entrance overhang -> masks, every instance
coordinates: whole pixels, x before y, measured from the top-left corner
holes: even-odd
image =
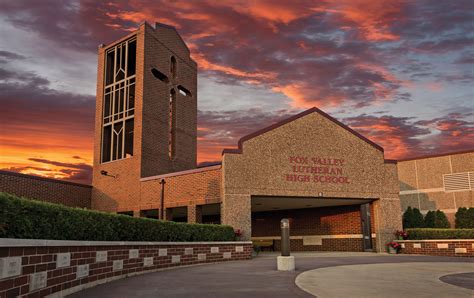
[[[355,205],[359,205],[369,203],[374,200],[368,199],[357,199],[353,198],[347,199],[320,197],[287,197],[265,196],[252,196],[251,205],[251,211],[254,212],[282,210],[299,209],[312,208],[336,206]]]

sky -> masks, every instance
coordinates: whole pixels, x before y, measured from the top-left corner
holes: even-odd
[[[164,23],[175,27],[190,48],[192,57],[198,64],[198,163],[220,161],[222,148],[235,148],[240,137],[307,109],[316,106],[383,147],[386,159],[400,159],[423,155],[474,149],[474,2],[470,0],[443,1],[435,0],[406,1],[402,0],[244,1],[155,1],[25,1],[1,1],[0,14],[0,169],[90,184],[92,157],[98,44],[109,43],[133,31],[143,21]]]

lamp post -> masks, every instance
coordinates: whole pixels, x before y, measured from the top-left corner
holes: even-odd
[[[160,209],[159,218],[160,220],[164,220],[164,189],[165,183],[166,183],[164,179],[160,179],[162,180],[158,183],[161,185],[161,192],[160,205]]]

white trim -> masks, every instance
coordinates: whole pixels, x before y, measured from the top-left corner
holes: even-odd
[[[416,188],[419,189],[419,184],[417,170],[417,162],[415,159],[415,172],[416,184]],[[419,192],[415,193],[417,194],[418,205],[418,209],[421,209],[421,203],[420,199]]]
[[[449,155],[449,161],[450,169],[450,173],[453,174],[453,170],[452,163],[451,155]],[[457,209],[456,201],[456,197],[455,192],[452,192],[453,198],[453,200],[454,208]],[[443,187],[444,185],[444,176],[443,178]]]
[[[444,212],[447,213],[455,213],[459,210],[455,209],[439,209],[439,210]],[[430,211],[436,211],[434,210],[421,210],[419,211],[423,214],[425,214]]]
[[[231,241],[227,242],[223,241],[215,242],[155,242],[127,241],[86,241],[64,240],[53,240],[31,239],[0,238],[0,247],[20,247],[41,246],[39,247],[48,246],[118,246],[141,245],[158,245],[169,246],[204,245],[235,245],[252,244],[252,241]]]
[[[178,176],[196,173],[214,170],[219,169],[223,166],[219,165],[215,165],[213,166],[212,166],[182,171],[170,173],[159,175],[142,178],[141,177],[140,182],[144,182],[147,181],[160,179]]]
[[[431,188],[427,189],[422,189],[410,190],[400,191],[400,195],[416,194],[423,193],[440,192],[444,192],[444,188]]]

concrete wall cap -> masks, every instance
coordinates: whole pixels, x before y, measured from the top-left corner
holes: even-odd
[[[203,172],[208,171],[217,170],[219,169],[223,166],[219,164],[217,165],[213,165],[211,166],[198,168],[194,169],[175,172],[159,175],[142,178],[141,177],[140,182],[144,182],[153,180],[157,180],[167,178],[178,176],[186,175]]]
[[[128,241],[86,241],[64,240],[53,240],[31,239],[0,238],[0,247],[29,247],[34,246],[38,247],[61,246],[118,246],[141,245],[158,245],[175,246],[198,245],[239,245],[252,244],[252,241],[232,241],[224,242],[226,241],[212,242],[162,242]]]
[[[474,242],[474,239],[428,239],[426,240],[393,240],[396,242],[405,243],[416,242],[414,243],[423,242]]]

